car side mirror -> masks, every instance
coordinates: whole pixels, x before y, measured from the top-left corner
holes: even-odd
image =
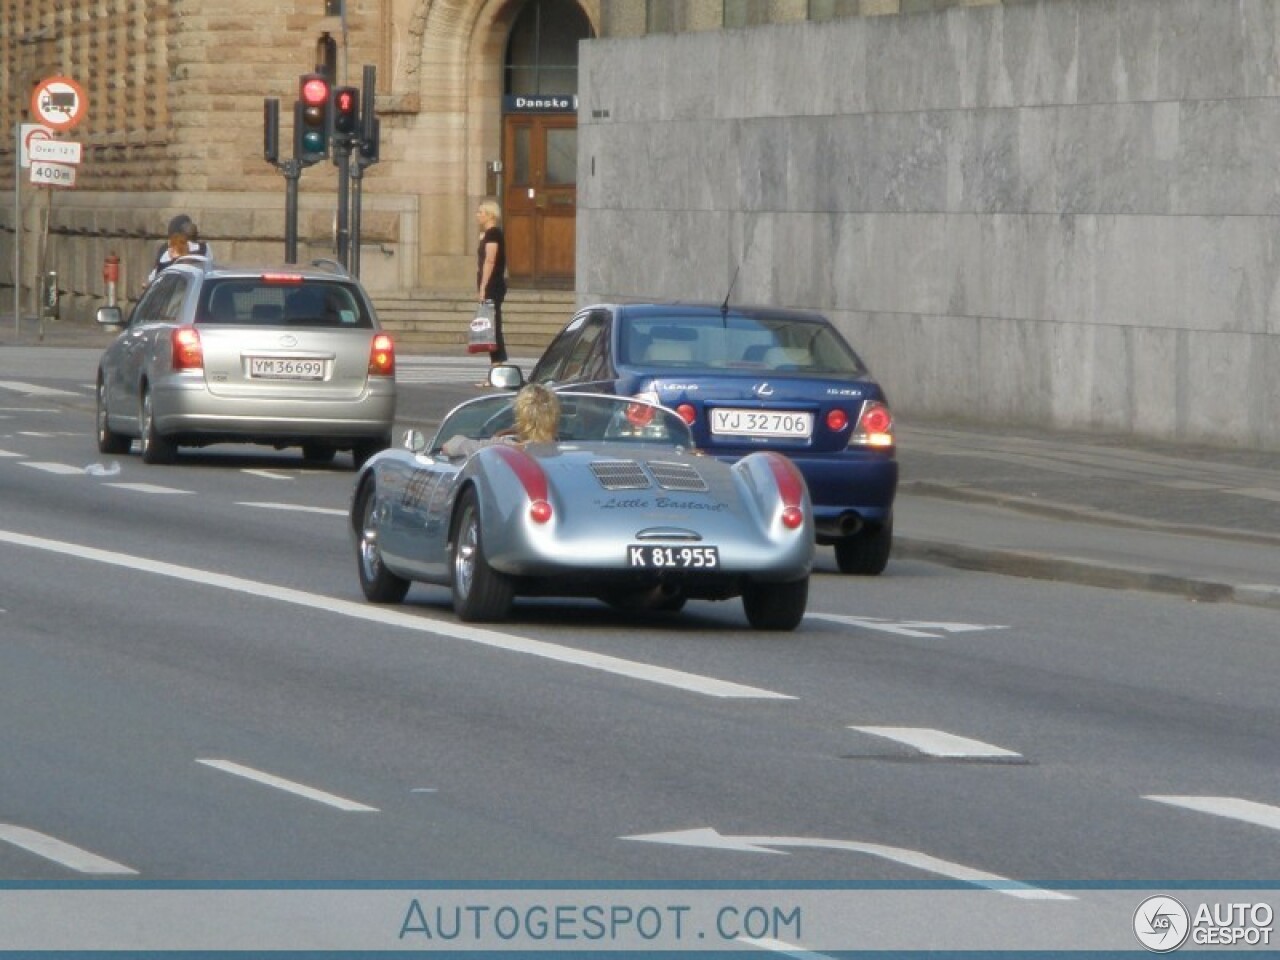
[[[416,429],[410,429],[406,431],[403,444],[406,449],[415,454],[423,454],[427,449],[427,441],[424,435]]]
[[[489,385],[497,389],[510,390],[517,390],[524,385],[523,375],[519,367],[513,364],[497,364],[490,369],[488,380]]]
[[[123,316],[119,306],[105,306],[97,309],[95,317],[98,324],[104,326],[123,326]]]

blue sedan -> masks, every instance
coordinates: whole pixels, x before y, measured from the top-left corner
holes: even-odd
[[[735,461],[752,452],[768,450],[784,453],[798,466],[807,483],[812,501],[818,544],[832,544],[840,571],[871,576],[883,572],[891,552],[894,502],[898,478],[893,420],[885,393],[861,359],[833,325],[821,314],[783,309],[705,304],[649,304],[596,304],[580,310],[550,344],[529,375],[532,382],[643,398],[674,410],[689,424],[698,448],[725,461]],[[491,374],[494,385],[518,386],[524,378],[505,372]]]

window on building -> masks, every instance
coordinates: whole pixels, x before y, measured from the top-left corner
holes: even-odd
[[[593,36],[590,23],[575,0],[529,0],[518,16],[510,34],[506,60],[505,93],[527,95],[551,94],[568,95],[578,93],[578,41]]]

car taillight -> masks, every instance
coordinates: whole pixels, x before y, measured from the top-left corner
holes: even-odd
[[[828,412],[825,419],[828,429],[834,432],[839,432],[844,430],[848,425],[849,421],[847,413],[843,409],[835,408]]]
[[[804,524],[804,513],[802,508],[805,486],[802,474],[792,461],[779,454],[769,454],[769,462],[782,502],[781,523],[789,529],[797,529]]]
[[[261,275],[261,280],[267,284],[282,284],[297,285],[303,283],[303,277],[297,273],[278,273],[268,272]]]
[[[394,376],[395,370],[395,359],[394,344],[390,335],[379,333],[373,338],[370,355],[368,374],[378,376]]]
[[[551,520],[554,512],[548,500],[548,484],[546,475],[539,464],[525,451],[509,445],[499,445],[494,448],[497,454],[517,476],[529,500],[529,516],[535,523],[544,524]]]
[[[676,411],[686,424],[692,426],[696,419],[696,410],[693,405],[686,403],[681,403],[675,409]]]
[[[203,368],[203,352],[199,332],[193,327],[178,327],[171,332],[172,366],[174,370],[198,370]]]
[[[893,418],[887,405],[881,401],[869,400],[864,402],[857,425],[850,439],[850,444],[885,448],[894,446],[895,442],[893,431]]]

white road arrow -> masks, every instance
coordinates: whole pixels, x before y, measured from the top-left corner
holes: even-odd
[[[635,841],[741,852],[780,854],[785,855],[786,851],[773,849],[779,847],[837,850],[864,854],[989,889],[1016,898],[1042,900],[1075,900],[1071,896],[1054,891],[1047,890],[934,857],[917,851],[878,844],[818,838],[775,836],[743,836],[721,835],[713,826],[679,831],[628,836],[621,838]]]
[[[960,633],[1007,629],[1007,626],[925,621],[894,621],[877,618],[817,613],[807,613],[806,618],[845,624],[905,636],[919,638],[940,638],[943,633]]]

